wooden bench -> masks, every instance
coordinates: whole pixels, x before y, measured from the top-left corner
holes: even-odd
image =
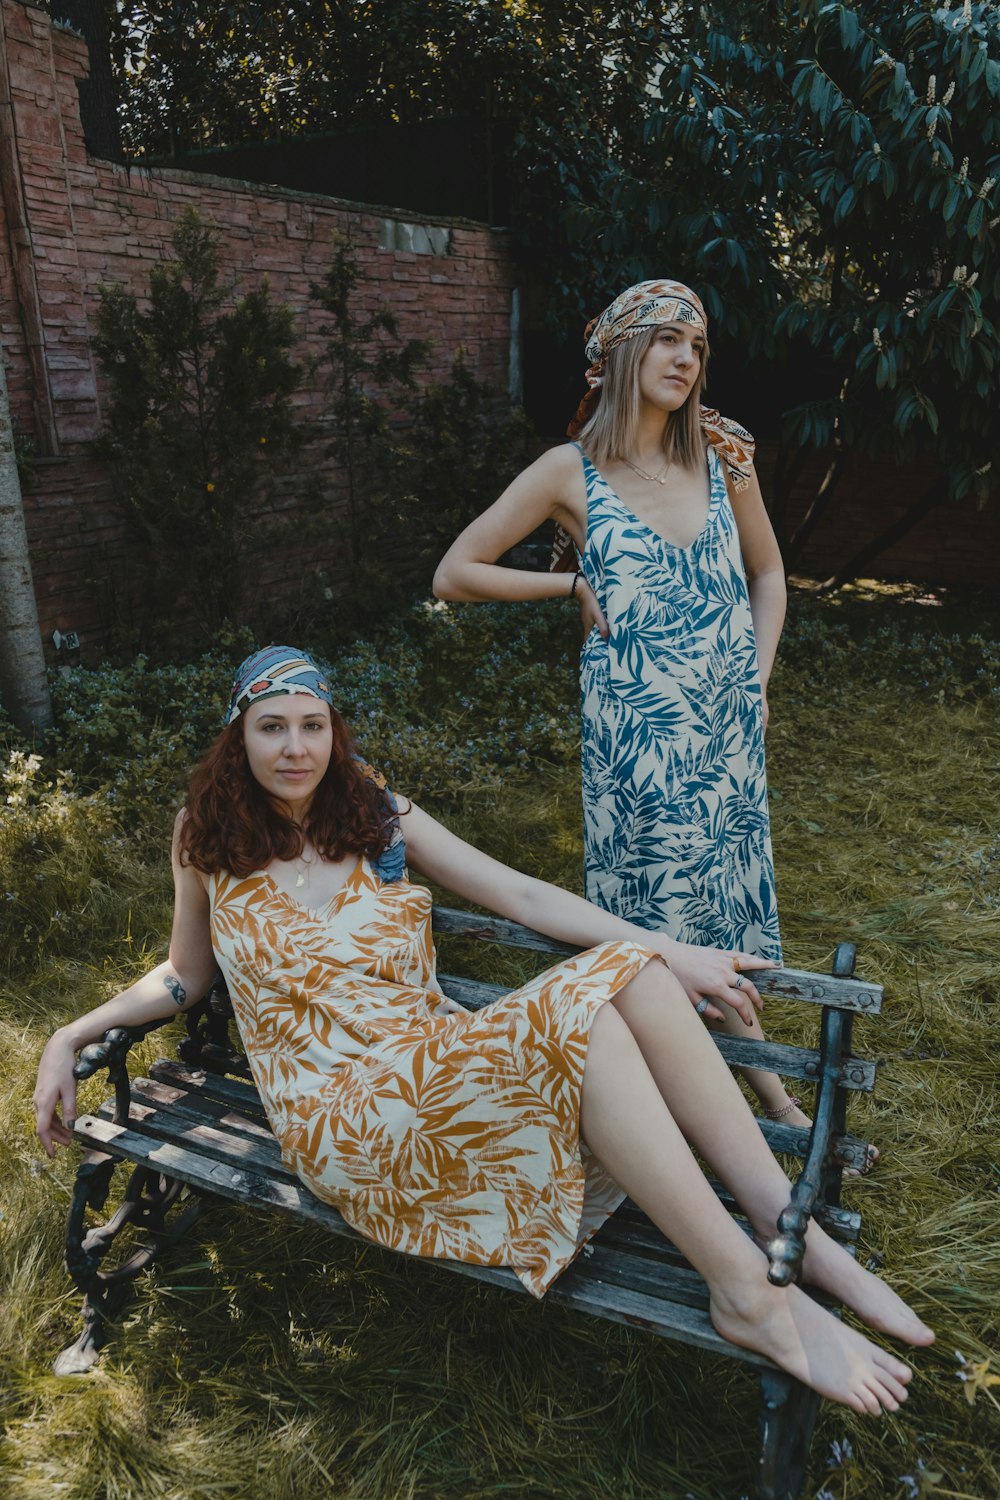
[[[258,1210],[271,1210],[361,1241],[335,1210],[316,1199],[283,1164],[243,1055],[231,1042],[229,997],[220,984],[186,1015],[188,1035],[179,1045],[180,1061],[159,1059],[144,1078],[128,1079],[127,1052],[146,1032],[118,1028],[82,1051],[75,1071],[82,1080],[107,1067],[115,1092],[94,1115],[78,1117],[73,1135],[85,1148],[67,1220],[66,1268],[84,1294],[83,1333],[56,1361],[57,1374],[82,1373],[92,1366],[130,1282],[187,1231],[207,1205],[227,1199]],[[759,1370],[763,1394],[757,1491],[762,1500],[795,1500],[802,1486],[819,1398],[761,1357],[722,1340],[710,1323],[705,1282],[634,1205],[626,1201],[549,1291],[546,1300],[737,1359]],[[765,993],[820,1007],[819,1045],[816,1049],[715,1036],[728,1063],[766,1067],[816,1087],[812,1131],[761,1120],[761,1128],[774,1151],[802,1158],[804,1164],[769,1251],[772,1280],[785,1285],[797,1277],[810,1213],[835,1237],[851,1245],[860,1231],[860,1216],[840,1206],[842,1169],[865,1163],[868,1143],[846,1134],[845,1115],[849,1092],[874,1088],[875,1065],[851,1054],[851,1033],[854,1014],[876,1015],[881,1007],[881,988],[853,979],[855,948],[841,943],[830,976],[788,969],[773,972],[761,987]],[[556,955],[576,951],[511,922],[436,907],[435,932]],[[472,1010],[488,1004],[504,990],[472,977],[441,975],[444,992]],[[123,1198],[106,1223],[87,1228],[87,1210],[102,1211],[115,1168],[121,1162],[134,1165]],[[512,1271],[436,1261],[441,1268],[527,1295]],[[125,1227],[139,1231],[142,1244],[119,1249],[120,1261],[113,1269],[102,1262]],[[730,1196],[717,1184],[721,1200],[735,1213]]]

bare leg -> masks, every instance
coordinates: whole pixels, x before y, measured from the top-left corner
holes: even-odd
[[[788,1109],[790,1098],[780,1077],[775,1073],[747,1067],[740,1067],[738,1071],[759,1101],[764,1112],[788,1111],[781,1114],[782,1123],[809,1129],[812,1120],[798,1105]],[[709,1027],[743,1039],[766,1040],[760,1021],[755,1013],[750,1027],[746,1026],[740,1016],[728,1007],[720,1006],[723,1019],[705,1021]]]
[[[595,1020],[585,1069],[581,1114],[582,1135],[606,1168],[707,1279],[712,1320],[719,1332],[736,1343],[757,1350],[821,1394],[861,1412],[895,1411],[904,1399],[911,1372],[907,1366],[851,1328],[843,1326],[797,1288],[775,1288],[767,1282],[765,1257],[729,1216],[706,1181],[671,1114],[628,1027],[612,1006],[605,1006]],[[724,1067],[700,1025],[695,1031],[714,1057],[707,1072],[696,1052],[688,1058],[692,1072],[702,1074],[702,1087],[711,1089]],[[738,1091],[729,1079],[746,1118],[752,1120]]]
[[[780,1077],[776,1073],[748,1067],[734,1069],[745,1081],[758,1100],[763,1111],[772,1119],[780,1119],[783,1124],[808,1129],[812,1123],[810,1116],[790,1097]],[[756,1012],[749,1028],[736,1012],[727,1007],[720,1007],[722,1015],[720,1020],[705,1018],[705,1026],[736,1037],[761,1041],[767,1040]],[[880,1152],[870,1144],[867,1163],[863,1168],[849,1167],[844,1172],[845,1178],[865,1175],[878,1160]]]
[[[612,1002],[635,1038],[651,1076],[684,1136],[694,1144],[747,1212],[757,1235],[764,1240],[774,1235],[777,1218],[790,1198],[790,1183],[766,1145],[737,1086],[680,987],[661,965],[651,964]],[[934,1334],[882,1280],[869,1274],[813,1221],[807,1233],[804,1275],[808,1281],[834,1294],[874,1328],[914,1344],[931,1343]]]

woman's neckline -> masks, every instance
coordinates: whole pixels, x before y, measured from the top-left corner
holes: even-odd
[[[603,484],[613,498],[634,524],[640,527],[664,547],[673,552],[685,553],[691,551],[706,534],[712,522],[716,507],[716,489],[711,460],[711,449],[706,451],[706,469],[709,485],[708,505],[702,525],[693,538],[686,544],[674,542],[665,537],[647,522],[643,520],[621,496],[604,474],[581,448],[581,455]]]
[[[356,863],[345,879],[327,899],[319,905],[313,906],[304,903],[278,883],[269,870],[263,870],[258,873],[267,883],[275,894],[300,911],[312,916],[325,912],[335,905],[356,882],[366,863],[365,855],[360,854]]]

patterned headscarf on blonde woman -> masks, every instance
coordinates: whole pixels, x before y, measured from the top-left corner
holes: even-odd
[[[567,429],[567,436],[574,439],[593,415],[599,400],[608,354],[615,347],[643,331],[670,321],[691,325],[707,335],[707,316],[697,293],[682,283],[666,280],[645,280],[626,289],[600,314],[589,322],[585,330],[588,389]],[[749,486],[756,440],[742,425],[722,416],[717,409],[700,406],[699,421],[706,440],[718,453],[729,473],[732,492],[739,493]],[[575,549],[569,535],[558,526],[551,566],[554,571],[576,569]]]

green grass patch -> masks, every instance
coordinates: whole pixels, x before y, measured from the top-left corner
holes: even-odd
[[[565,1500],[733,1500],[748,1490],[756,1451],[757,1390],[744,1367],[466,1283],[437,1269],[220,1207],[208,1213],[169,1261],[140,1283],[94,1376],[60,1381],[49,1373],[54,1354],[77,1334],[78,1299],[61,1267],[62,1228],[75,1166],[70,1152],[48,1165],[31,1133],[30,1089],[36,1057],[52,1024],[106,996],[160,956],[168,930],[170,889],[166,845],[179,776],[215,723],[236,651],[158,676],[135,666],[61,681],[61,730],[33,764],[12,740],[0,841],[0,1084],[0,1412],[0,1492],[14,1500],[146,1500],[150,1497],[375,1500]],[[918,1354],[912,1398],[898,1416],[869,1422],[827,1405],[821,1413],[808,1496],[879,1500],[920,1491],[993,1500],[1000,1491],[998,1390],[958,1378],[986,1360],[1000,1374],[1000,1133],[996,1109],[1000,883],[997,619],[856,594],[829,604],[797,599],[772,692],[769,764],[779,897],[787,962],[822,969],[841,938],[858,942],[862,973],[886,984],[884,1016],[856,1024],[857,1051],[884,1059],[875,1097],[856,1101],[854,1119],[883,1149],[878,1172],[846,1190],[867,1220],[862,1248],[939,1331],[935,1350]],[[333,670],[368,753],[450,824],[514,865],[579,888],[581,850],[572,623],[564,612],[469,609],[423,610],[381,642],[344,651]],[[488,976],[516,983],[536,960],[501,960],[476,949]],[[794,1041],[807,1024],[771,1001],[769,1030]],[[167,1048],[163,1034],[140,1049],[145,1061]]]

